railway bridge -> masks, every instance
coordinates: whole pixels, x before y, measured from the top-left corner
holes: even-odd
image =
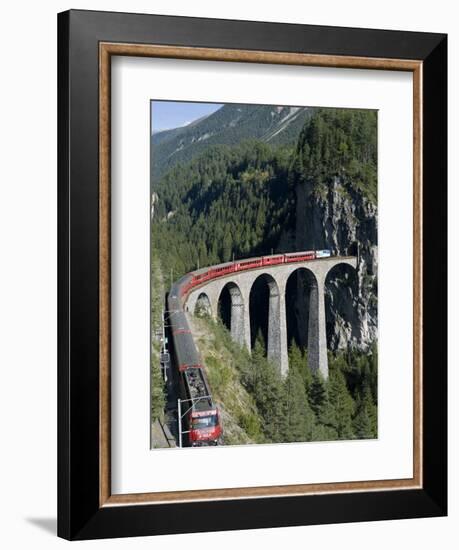
[[[280,368],[280,372],[284,375],[288,372],[288,353],[287,322],[285,296],[288,278],[295,272],[301,269],[307,270],[310,283],[308,335],[308,359],[310,368],[319,370],[324,377],[328,378],[328,368],[325,309],[325,283],[328,272],[339,264],[346,264],[357,269],[357,256],[333,256],[318,259],[274,265],[268,265],[243,271],[239,271],[207,281],[195,287],[186,295],[183,305],[185,310],[194,314],[198,301],[206,300],[212,317],[216,319],[218,314],[218,302],[223,291],[227,286],[231,299],[231,312],[230,329],[233,340],[251,350],[250,307],[250,292],[256,280],[261,276],[265,277],[269,290],[269,306],[267,356]],[[214,270],[221,266],[213,266]]]

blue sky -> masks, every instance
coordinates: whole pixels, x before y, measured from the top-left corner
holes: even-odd
[[[214,112],[222,106],[222,104],[214,103],[181,102],[175,101],[157,101],[151,101],[151,111],[152,131],[153,133],[164,130],[183,126],[205,115],[208,115]]]

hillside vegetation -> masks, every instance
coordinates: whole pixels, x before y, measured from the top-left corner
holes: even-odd
[[[258,340],[250,356],[247,350],[232,342],[230,334],[221,322],[216,322],[206,317],[202,318],[190,317],[192,330],[204,362],[214,397],[221,410],[224,429],[224,444],[270,443],[372,438],[377,437],[377,357],[375,348],[371,354],[349,353],[330,354],[329,361],[330,375],[326,382],[319,374],[312,374],[307,364],[307,355],[294,345],[290,349],[288,375],[283,379],[274,365],[266,358],[263,343]]]
[[[160,178],[178,164],[186,164],[216,144],[232,146],[238,145],[242,140],[253,139],[276,146],[285,145],[292,146],[296,144],[299,132],[310,116],[312,111],[305,107],[300,107],[261,105],[226,104],[211,115],[198,120],[186,126],[153,134],[151,142],[152,174],[152,188],[155,189]]]
[[[326,193],[328,187],[334,178],[344,178],[355,189],[359,191],[373,203],[377,202],[377,111],[326,109],[319,109],[301,131],[292,163],[291,177],[298,182],[311,181],[319,194]]]
[[[359,252],[360,260],[352,287],[346,274],[337,272],[326,288],[327,337],[330,349],[329,378],[326,382],[309,370],[305,343],[294,339],[301,348],[291,342],[288,375],[284,380],[265,356],[266,343],[259,337],[251,354],[234,344],[224,326],[207,319],[192,319],[193,327],[214,394],[222,407],[226,444],[327,440],[375,437],[377,433],[377,359],[375,342],[377,337],[377,114],[373,111],[333,109],[311,109],[294,143],[275,145],[271,141],[234,139],[235,143],[208,145],[202,153],[188,162],[178,162],[155,183],[154,217],[152,223],[152,255],[161,260],[162,280],[174,280],[197,268],[246,257],[300,250],[328,248],[336,255]],[[305,335],[304,315],[297,315],[298,333]],[[298,289],[297,301],[303,305],[307,287]]]
[[[172,270],[175,278],[200,266],[206,266],[231,260],[233,256],[237,258],[269,253],[271,248],[275,248],[288,216],[289,205],[286,201],[288,168],[290,160],[289,150],[273,149],[266,144],[251,141],[232,148],[221,146],[210,148],[199,158],[187,165],[179,165],[165,176],[158,187],[157,193],[159,197],[152,229],[153,238],[166,273]]]
[[[245,141],[233,147],[222,145],[210,147],[198,158],[186,164],[178,164],[161,179],[155,188],[158,197],[152,233],[165,273],[173,272],[174,279],[198,267],[229,261],[232,257],[239,258],[295,250],[295,241],[287,239],[285,234],[294,232],[296,217],[296,187],[304,181],[312,181],[318,195],[338,177],[345,178],[351,187],[368,197],[372,202],[376,202],[376,114],[371,111],[334,110],[319,109],[304,126],[295,148],[275,147],[255,140]],[[347,186],[340,186],[343,194]]]
[[[160,262],[153,249],[151,257],[151,356],[150,374],[151,392],[151,417],[152,421],[158,420],[163,421],[166,401],[166,394],[164,381],[160,369],[160,359],[161,345],[156,334],[162,332],[164,295],[164,285]]]

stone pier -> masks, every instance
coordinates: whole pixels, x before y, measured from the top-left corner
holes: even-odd
[[[314,280],[310,287],[308,333],[308,364],[312,370],[319,370],[324,378],[328,378],[328,363],[326,333],[325,302],[325,297],[324,293],[325,281],[319,277]]]

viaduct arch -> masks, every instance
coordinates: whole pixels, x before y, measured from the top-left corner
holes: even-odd
[[[262,275],[268,283],[269,291],[269,309],[267,355],[279,368],[282,375],[288,373],[288,349],[285,295],[287,282],[290,276],[299,269],[306,269],[313,275],[309,301],[308,336],[308,355],[310,369],[319,370],[324,377],[328,378],[328,365],[325,308],[325,282],[329,271],[339,264],[346,264],[357,269],[357,257],[335,257],[337,256],[306,261],[266,266],[250,270],[237,272],[208,281],[190,291],[184,302],[184,309],[194,313],[199,296],[204,293],[209,301],[212,318],[217,319],[219,299],[224,288],[228,288],[231,298],[231,335],[234,341],[251,349],[250,315],[250,292],[256,280]]]

